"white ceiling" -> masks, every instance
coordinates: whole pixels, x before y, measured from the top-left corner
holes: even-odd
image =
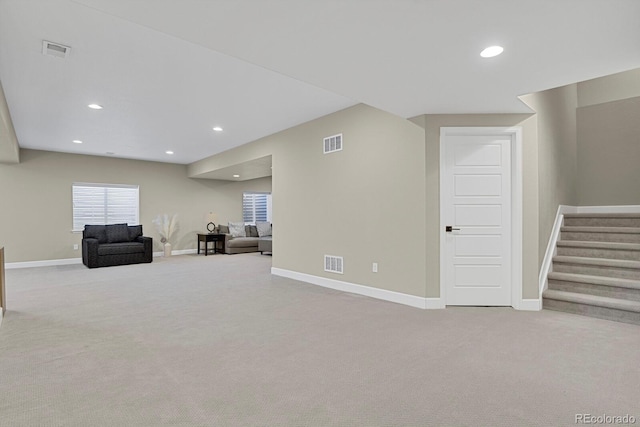
[[[360,102],[406,117],[429,113],[500,113],[529,111],[516,96],[640,67],[640,1],[636,0],[329,0],[317,1],[283,0],[246,1],[236,0],[0,0],[0,75],[21,147],[101,155],[180,163],[189,163]],[[42,55],[42,39],[72,46],[71,54],[67,60]],[[478,52],[492,43],[506,47],[503,56],[482,60]],[[105,106],[98,112],[85,107],[93,101]],[[224,132],[212,132],[212,126],[223,126]],[[85,141],[80,145],[71,143],[74,138]]]

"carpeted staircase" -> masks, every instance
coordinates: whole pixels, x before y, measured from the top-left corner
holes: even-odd
[[[548,276],[548,289],[543,292],[543,308],[640,325],[640,214],[565,214],[560,239],[557,243],[557,254],[553,259],[552,271]]]

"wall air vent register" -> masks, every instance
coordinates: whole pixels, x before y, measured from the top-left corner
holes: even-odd
[[[334,256],[328,255],[324,256],[325,271],[334,273],[343,274],[343,257]]]
[[[324,138],[323,142],[324,154],[326,154],[334,152],[341,151],[343,146],[342,134],[338,134],[336,135]]]

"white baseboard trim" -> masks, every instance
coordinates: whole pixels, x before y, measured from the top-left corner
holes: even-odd
[[[194,249],[185,249],[183,250],[172,251],[172,255],[181,255],[196,254],[198,250]]]
[[[184,250],[172,250],[171,252],[172,256],[175,255],[179,255],[194,254],[198,253],[196,249],[186,249]],[[164,257],[164,251],[160,251],[158,252],[153,252],[153,257]]]
[[[72,258],[70,259],[63,259],[51,260],[35,261],[17,262],[9,263],[5,264],[6,269],[11,269],[30,268],[35,267],[56,266],[65,265],[82,264],[82,258]]]
[[[541,299],[539,298],[537,299],[521,299],[517,307],[514,307],[514,309],[522,311],[538,311],[542,310],[542,306]]]
[[[271,274],[292,279],[324,287],[370,297],[423,309],[436,309],[445,308],[440,298],[425,298],[397,292],[331,279],[283,269],[271,267]]]
[[[2,309],[0,309],[0,328],[2,324],[3,316]]]
[[[428,298],[424,298],[425,302],[425,307],[423,308],[430,309],[444,309],[447,307],[446,306],[443,299],[439,297],[430,297],[432,298],[426,297]]]

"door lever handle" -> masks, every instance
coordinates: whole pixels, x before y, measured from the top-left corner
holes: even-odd
[[[455,228],[452,226],[446,226],[445,229],[446,232],[451,232],[455,230],[460,230],[460,228]]]

